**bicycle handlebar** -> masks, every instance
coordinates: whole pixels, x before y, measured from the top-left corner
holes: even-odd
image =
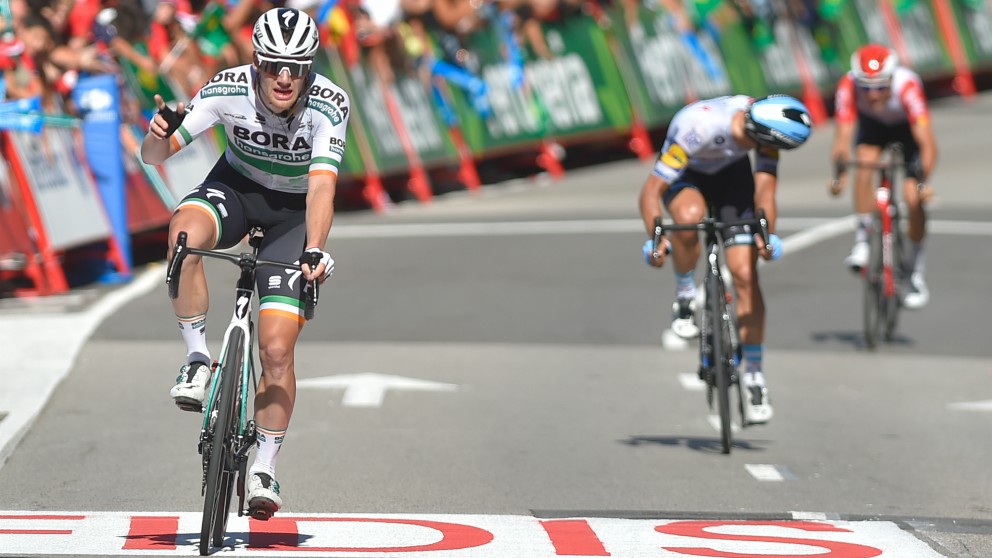
[[[838,181],[840,174],[845,173],[848,168],[865,168],[875,170],[885,170],[893,168],[904,168],[908,165],[901,161],[893,161],[889,160],[883,161],[870,162],[855,160],[846,161],[838,159],[834,161],[834,179]]]
[[[661,217],[656,217],[654,223],[653,245],[655,253],[666,230],[671,231],[722,231],[730,227],[743,226],[755,227],[759,229],[757,233],[767,245],[768,233],[768,221],[763,210],[759,210],[755,218],[722,222],[710,217],[704,218],[700,223],[663,225]],[[666,245],[666,256],[671,250],[670,245]]]
[[[181,268],[183,262],[188,255],[196,255],[226,260],[244,269],[253,269],[267,266],[288,269],[298,269],[302,263],[307,263],[313,270],[320,262],[320,254],[304,253],[300,259],[300,263],[292,263],[260,259],[253,253],[246,253],[234,254],[213,250],[206,250],[186,247],[187,233],[183,231],[178,233],[174,251],[168,267],[166,279],[170,299],[176,299],[178,295]],[[306,282],[303,290],[306,297],[304,312],[305,319],[309,320],[313,318],[319,295],[319,280],[315,279]]]

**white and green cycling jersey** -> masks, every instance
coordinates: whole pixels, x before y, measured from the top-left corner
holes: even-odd
[[[292,193],[306,193],[309,175],[327,173],[336,175],[344,153],[350,102],[346,92],[324,76],[312,72],[304,92],[306,103],[287,116],[280,116],[270,111],[256,95],[257,73],[250,64],[221,71],[199,90],[186,108],[187,115],[173,138],[173,146],[177,151],[217,124],[223,125],[227,138],[226,161],[243,176],[269,189]]]

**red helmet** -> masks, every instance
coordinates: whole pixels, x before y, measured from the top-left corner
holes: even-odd
[[[855,80],[858,85],[873,87],[887,86],[891,83],[892,77],[898,64],[898,58],[895,52],[885,46],[877,44],[868,44],[857,50],[851,57],[851,70]]]

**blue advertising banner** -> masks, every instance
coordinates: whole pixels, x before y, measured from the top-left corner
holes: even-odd
[[[82,126],[85,153],[96,180],[114,235],[126,264],[128,276],[131,268],[131,252],[125,189],[125,174],[122,142],[120,133],[121,121],[119,106],[119,91],[115,75],[101,75],[81,78],[72,94],[73,99],[80,111],[83,121]],[[100,279],[110,282],[125,278],[111,270]]]

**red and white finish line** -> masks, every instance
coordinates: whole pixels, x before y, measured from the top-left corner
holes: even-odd
[[[733,520],[688,520],[589,518],[543,519],[527,516],[460,515],[281,514],[266,522],[232,516],[228,528],[227,548],[215,550],[225,556],[297,556],[407,558],[519,558],[596,557],[651,558],[696,556],[738,558],[798,557],[835,558],[940,558],[940,554],[894,523],[885,521]],[[201,517],[199,513],[78,512],[48,512],[0,511],[0,554],[21,556],[40,555],[167,555],[186,556],[196,554]]]

